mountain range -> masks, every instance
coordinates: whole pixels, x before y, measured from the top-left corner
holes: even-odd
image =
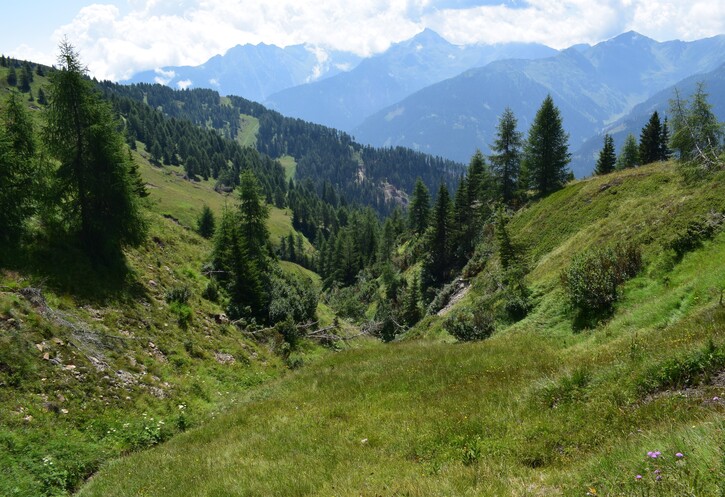
[[[573,47],[548,58],[533,60],[500,60],[427,87],[367,118],[353,133],[360,141],[380,146],[406,146],[463,162],[478,148],[486,152],[494,138],[497,118],[508,105],[519,119],[519,130],[526,132],[545,95],[550,93],[561,112],[564,126],[570,135],[570,149],[576,151],[590,138],[615,121],[625,116],[639,103],[693,75],[712,71],[725,62],[725,35],[691,42],[675,41],[660,43],[633,32],[629,32],[591,47]],[[580,176],[591,172],[594,163],[578,165],[574,173]]]
[[[589,175],[603,130],[641,121],[628,113],[660,92],[672,96],[672,87],[697,75],[716,71],[725,61],[725,35],[690,42],[676,41],[658,42],[632,31],[592,46],[583,44],[560,51],[538,44],[453,45],[428,28],[407,41],[392,45],[386,52],[364,59],[346,52],[330,52],[304,45],[281,48],[264,44],[238,46],[198,67],[169,67],[137,74],[131,81],[161,82],[173,86],[211,87],[223,94],[234,94],[262,103],[284,114],[350,132],[360,142],[378,146],[403,146],[466,163],[477,148],[488,153],[499,115],[509,105],[519,120],[519,130],[526,132],[545,95],[551,94],[562,115],[564,127],[570,135],[570,149],[575,153],[572,168],[577,176]],[[722,92],[721,80],[714,77],[711,93]]]

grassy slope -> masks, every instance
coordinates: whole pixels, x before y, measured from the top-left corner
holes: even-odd
[[[191,183],[183,179],[178,168],[150,166],[141,147],[134,155],[144,180],[150,184],[146,212],[151,228],[145,245],[127,252],[128,274],[95,274],[93,268],[74,261],[72,253],[19,254],[12,269],[0,270],[0,475],[0,495],[39,496],[74,488],[108,458],[155,444],[188,427],[201,423],[232,404],[252,386],[279,376],[286,368],[270,348],[241,334],[233,327],[214,318],[223,312],[223,306],[200,297],[209,280],[200,272],[212,245],[183,226],[193,226],[203,204],[208,204],[218,215],[227,201],[232,207],[235,201],[215,192],[211,182]],[[190,323],[181,325],[178,314],[166,301],[166,292],[177,287],[189,287]],[[278,237],[293,230],[288,212],[272,208],[270,214],[270,231]],[[39,287],[50,311],[21,294],[25,287]],[[8,91],[4,85],[6,69],[0,68],[0,109]],[[40,110],[36,103],[27,102],[35,123],[40,126]],[[284,269],[313,277],[317,276],[289,262]],[[35,76],[33,93],[48,80]]]
[[[713,209],[725,211],[725,177],[721,175],[710,183],[687,187],[670,166],[661,164],[576,183],[519,214],[509,225],[516,240],[527,246],[532,269],[530,280],[538,306],[527,318],[480,343],[454,344],[414,341],[389,345],[376,344],[330,356],[284,380],[258,388],[255,395],[214,421],[154,449],[110,463],[81,490],[80,496],[147,495],[182,496],[225,495],[408,495],[412,496],[497,495],[717,495],[725,490],[725,403],[713,397],[725,397],[723,379],[687,390],[663,389],[652,395],[641,386],[674,357],[695,358],[708,339],[725,346],[725,310],[717,302],[725,283],[725,233],[675,262],[661,247],[682,227]],[[591,331],[575,332],[557,282],[559,272],[576,251],[626,238],[642,243],[647,269],[627,284],[613,319]],[[424,323],[435,336],[441,320],[429,317]],[[658,459],[647,458],[647,451],[662,451]],[[656,481],[655,469],[661,469],[662,481]]]

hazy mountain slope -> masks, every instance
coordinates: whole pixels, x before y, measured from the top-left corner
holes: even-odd
[[[551,93],[556,104],[561,108],[565,127],[570,134],[570,148],[575,151],[588,138],[650,96],[694,73],[711,71],[725,61],[725,35],[687,43],[676,41],[659,43],[631,31],[595,46],[571,48],[546,59],[498,61],[422,90],[366,119],[364,123],[352,131],[359,140],[376,145],[393,144],[415,147],[430,153],[464,161],[476,147],[486,151],[494,136],[497,117],[507,105],[513,108],[520,122],[520,129],[525,132],[541,102],[541,90]],[[491,107],[482,111],[480,101]],[[521,80],[530,80],[530,85],[520,85]],[[537,92],[531,94],[531,87],[539,88]]]
[[[591,173],[599,152],[603,145],[603,133],[607,132],[613,136],[617,152],[621,148],[627,135],[632,132],[638,140],[643,127],[656,109],[662,121],[669,111],[669,102],[675,95],[675,88],[679,91],[682,98],[687,98],[693,94],[699,82],[703,82],[713,111],[720,121],[725,121],[725,65],[721,65],[717,70],[708,73],[697,74],[659,92],[647,100],[635,106],[630,113],[604,128],[603,132],[588,139],[576,152],[573,157],[571,166],[577,176],[584,176]]]
[[[434,32],[427,29],[411,39],[391,46],[386,52],[364,60],[353,70],[319,81],[287,89],[270,96],[265,104],[287,115],[323,124],[347,131],[362,122],[364,118],[422,88],[460,73],[470,68],[484,65],[492,61],[507,58],[537,58],[551,55],[557,51],[542,45],[517,43],[494,45],[477,45],[459,46],[451,44]]]
[[[230,49],[223,55],[216,55],[200,66],[174,66],[138,73],[124,83],[159,83],[166,84],[174,88],[195,87],[216,89],[223,95],[235,94],[256,101],[262,101],[268,96],[276,91],[334,75],[357,64],[360,60],[355,54],[333,51],[326,51],[303,45],[296,45],[283,48],[261,43],[257,45],[238,45]]]

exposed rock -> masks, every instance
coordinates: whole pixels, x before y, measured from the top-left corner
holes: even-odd
[[[219,352],[215,352],[214,356],[216,361],[222,364],[228,365],[229,364],[233,364],[236,362],[234,357],[231,354]]]

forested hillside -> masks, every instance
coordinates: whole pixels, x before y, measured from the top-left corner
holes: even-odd
[[[200,89],[179,91],[160,85],[143,84],[123,86],[106,82],[101,84],[105,94],[125,97],[138,103],[144,103],[168,117],[187,120],[201,127],[217,130],[227,139],[236,140],[246,133],[245,128],[253,123],[258,126],[250,140],[258,151],[273,158],[294,157],[296,164],[296,178],[300,183],[309,179],[320,195],[326,182],[348,203],[370,206],[380,212],[388,212],[410,192],[417,177],[421,177],[430,188],[436,188],[441,181],[453,186],[463,169],[460,164],[403,148],[374,148],[357,144],[350,135],[327,127],[285,117],[258,104],[239,97],[222,98],[216,91]],[[157,129],[131,120],[131,126],[136,138],[142,138],[145,130]],[[164,146],[164,134],[148,138],[151,146],[155,140]],[[193,162],[192,167],[198,162],[216,164],[214,157]],[[206,172],[217,179],[217,169]],[[223,176],[220,181],[229,185],[229,178]]]

